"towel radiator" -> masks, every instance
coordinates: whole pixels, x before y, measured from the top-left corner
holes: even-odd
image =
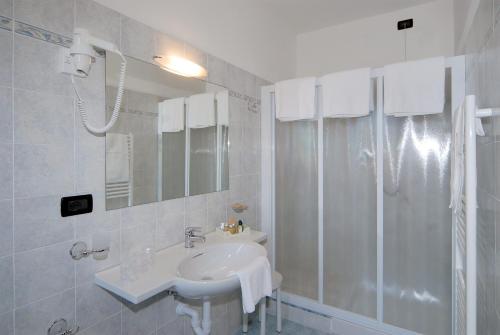
[[[129,181],[106,182],[106,189],[105,191],[106,195],[106,199],[111,199],[128,197],[128,207],[133,206],[133,189],[134,185],[133,170],[134,163],[133,158],[133,134],[129,133],[127,136],[128,156],[129,168]]]

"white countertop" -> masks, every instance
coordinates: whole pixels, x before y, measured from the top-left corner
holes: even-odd
[[[205,243],[195,242],[195,248],[185,248],[183,243],[158,251],[155,255],[155,260],[153,268],[146,273],[141,275],[137,280],[130,282],[121,280],[120,266],[113,267],[95,274],[95,283],[101,287],[110,291],[135,304],[141,303],[151,297],[166,290],[172,289],[175,284],[177,268],[179,263],[186,257],[193,253],[198,251],[209,245],[223,242],[246,241],[253,241],[259,243],[264,242],[267,238],[266,234],[262,232],[251,230],[249,234],[244,234],[227,237],[222,236],[218,233],[214,232],[207,234]]]

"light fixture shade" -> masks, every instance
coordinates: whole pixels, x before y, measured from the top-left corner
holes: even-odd
[[[207,71],[205,68],[198,64],[185,58],[173,55],[167,55],[165,56],[155,56],[154,61],[161,67],[167,71],[181,76],[188,77],[192,77],[201,78],[207,76]]]

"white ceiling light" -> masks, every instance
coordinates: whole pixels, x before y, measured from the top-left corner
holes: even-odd
[[[198,78],[207,76],[207,70],[200,65],[194,62],[182,57],[173,55],[166,55],[164,56],[155,56],[154,60],[159,66],[165,70],[178,75],[186,77],[194,77]]]

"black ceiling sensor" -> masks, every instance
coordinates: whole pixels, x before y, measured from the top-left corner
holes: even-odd
[[[398,21],[397,26],[398,30],[402,30],[412,28],[413,26],[413,19],[405,19],[407,20]]]

